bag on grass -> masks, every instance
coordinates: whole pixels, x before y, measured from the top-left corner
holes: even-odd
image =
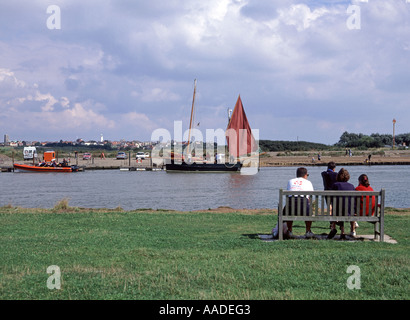
[[[274,239],[278,239],[279,234],[278,223],[277,223],[275,227],[272,230],[272,234]],[[287,223],[285,222],[283,222],[283,227],[282,225],[283,230],[283,234],[286,235],[288,231]]]

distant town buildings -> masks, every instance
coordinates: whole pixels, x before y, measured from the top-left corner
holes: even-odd
[[[4,137],[4,146],[8,146],[9,144],[9,138],[8,134],[5,134]]]
[[[114,141],[104,140],[102,133],[99,141],[92,140],[86,141],[80,138],[73,141],[65,141],[61,140],[57,141],[22,141],[10,140],[9,135],[4,133],[4,139],[3,143],[0,143],[0,147],[3,146],[19,147],[30,146],[43,146],[52,145],[73,146],[88,146],[99,147],[97,146],[105,147],[108,145],[113,148],[120,149],[126,149],[124,148],[133,149],[137,148],[149,150],[153,148],[153,146],[157,144],[156,142],[148,141],[143,142],[136,140],[130,141],[126,141],[123,139],[119,141]]]

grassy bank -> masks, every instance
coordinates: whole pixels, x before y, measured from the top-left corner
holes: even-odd
[[[358,299],[410,299],[409,285],[410,263],[408,234],[410,210],[388,210],[386,221],[386,233],[397,240],[398,244],[359,242],[296,240],[277,242],[263,242],[256,235],[269,233],[275,222],[275,215],[267,212],[186,213],[155,211],[126,212],[122,211],[84,210],[61,205],[51,210],[35,210],[6,207],[0,208],[1,239],[0,256],[0,299],[7,299]],[[47,266],[58,265],[61,271],[61,290],[51,290],[47,288]],[[357,265],[361,271],[361,290],[348,290],[346,283],[349,276],[346,269],[351,265]],[[328,226],[324,223],[314,225],[313,231],[317,233],[328,232]],[[372,232],[372,225],[362,223],[358,231],[363,234]],[[294,227],[294,233],[304,233],[304,226],[300,224]]]

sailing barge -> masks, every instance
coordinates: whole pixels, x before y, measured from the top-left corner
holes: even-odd
[[[186,161],[182,158],[176,163],[173,152],[171,155],[171,162],[165,164],[166,172],[239,172],[243,166],[243,162],[241,162],[241,156],[247,155],[257,151],[257,146],[244,110],[240,96],[239,95],[226,130],[226,136],[230,157],[237,160],[235,161],[219,163],[215,159],[214,163]],[[194,111],[194,106],[196,90],[196,79],[194,85],[194,90],[189,131],[186,154],[190,156],[190,142]]]

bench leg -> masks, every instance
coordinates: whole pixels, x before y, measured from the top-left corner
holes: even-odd
[[[278,220],[278,227],[279,235],[278,239],[281,240],[283,240],[283,218],[280,214]]]
[[[379,229],[379,222],[376,222],[374,225],[374,240],[378,240],[380,234]]]

